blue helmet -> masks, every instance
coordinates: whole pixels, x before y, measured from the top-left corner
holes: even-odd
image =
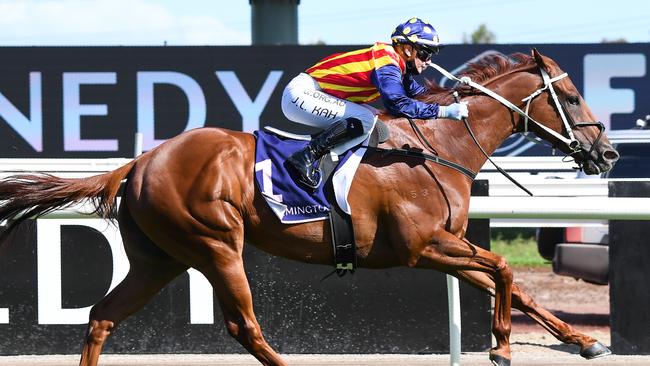
[[[406,43],[415,45],[418,48],[424,49],[435,54],[444,46],[439,42],[439,38],[437,32],[433,26],[416,17],[414,17],[397,26],[391,35],[391,39],[393,43]]]

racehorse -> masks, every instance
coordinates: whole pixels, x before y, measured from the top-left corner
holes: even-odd
[[[86,199],[92,202],[101,216],[117,218],[131,270],[116,288],[92,307],[79,365],[97,365],[103,344],[125,318],[139,310],[170,281],[190,267],[202,272],[214,288],[229,334],[264,365],[287,365],[266,342],[253,311],[252,299],[242,260],[244,240],[272,254],[308,263],[329,264],[334,261],[328,220],[285,225],[272,212],[254,183],[254,157],[256,141],[252,134],[215,128],[201,128],[178,135],[112,172],[82,179],[66,179],[47,175],[27,174],[10,177],[0,182],[0,220],[9,219],[12,228],[19,222]],[[579,346],[582,357],[593,358],[611,353],[596,339],[580,333],[540,306],[513,282],[513,273],[505,259],[465,240],[472,179],[457,169],[414,156],[368,152],[359,167],[349,193],[359,266],[367,268],[408,267],[434,269],[465,280],[495,297],[492,330],[497,344],[488,354],[494,365],[510,365],[511,306],[522,311],[561,341]],[[490,155],[509,135],[529,129],[574,158],[588,174],[608,171],[619,156],[595,122],[594,116],[571,81],[553,60],[533,49],[532,56],[523,54],[486,56],[470,66],[463,74],[481,85],[498,92],[512,104],[524,109],[523,98],[528,97],[527,118],[474,88],[463,85],[450,89],[432,87],[423,101],[450,104],[454,90],[470,105],[469,125],[481,147]],[[406,118],[382,114],[381,119],[391,128],[391,137],[379,147],[426,151],[477,173],[487,159],[461,122],[449,120],[417,120],[413,126]],[[115,198],[125,178],[121,203],[118,210]],[[538,121],[545,129],[536,124],[528,125],[529,120]]]

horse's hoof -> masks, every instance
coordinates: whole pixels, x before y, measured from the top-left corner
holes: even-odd
[[[611,354],[611,350],[601,343],[597,342],[592,345],[580,351],[580,355],[586,359],[592,359],[606,356]]]
[[[510,366],[511,362],[511,360],[507,359],[504,357],[497,355],[490,355],[490,359],[493,365],[496,366]]]

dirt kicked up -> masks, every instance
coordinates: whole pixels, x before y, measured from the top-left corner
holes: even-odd
[[[531,294],[537,302],[579,330],[587,333],[602,341],[605,345],[610,346],[609,309],[609,286],[597,286],[565,277],[554,275],[549,268],[514,268],[514,280]],[[619,365],[632,366],[650,365],[650,356],[614,355],[588,361],[579,356],[577,347],[564,345],[518,311],[513,311],[513,321],[511,341],[514,366],[546,366],[550,365],[577,366]],[[333,364],[344,364],[348,366],[421,366],[449,366],[449,355],[402,355],[376,354],[374,355],[283,355],[290,365],[321,366],[329,366]],[[105,354],[100,360],[100,365],[107,366],[146,365],[151,366],[237,366],[260,365],[251,355],[117,355]],[[0,357],[0,366],[72,366],[78,364],[79,355],[52,355],[48,356],[8,356]],[[489,365],[487,351],[477,353],[464,353],[461,358],[461,365]]]

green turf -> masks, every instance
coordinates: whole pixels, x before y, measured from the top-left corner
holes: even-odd
[[[492,231],[491,246],[491,250],[496,253],[505,257],[510,265],[516,267],[535,267],[548,266],[550,263],[540,256],[537,250],[536,240],[534,236],[534,232],[526,231],[505,231],[501,230]]]

